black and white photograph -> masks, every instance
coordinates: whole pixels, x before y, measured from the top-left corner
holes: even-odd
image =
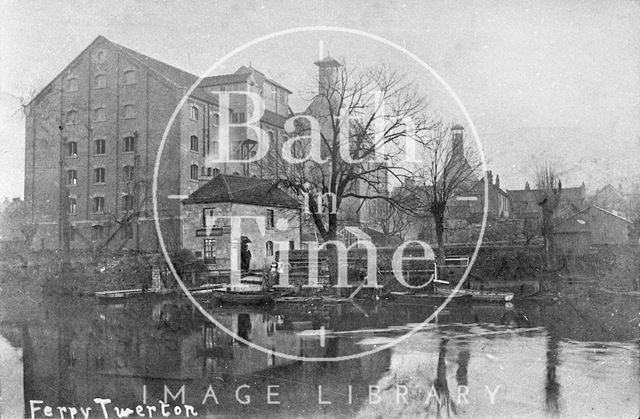
[[[640,0],[398,0],[376,1],[354,0],[113,0],[0,0],[0,419],[227,418],[640,418]]]

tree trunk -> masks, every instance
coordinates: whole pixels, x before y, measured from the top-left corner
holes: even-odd
[[[437,264],[440,266],[444,266],[446,258],[444,240],[444,217],[441,213],[440,215],[435,214],[434,217],[435,226],[437,241],[438,250],[437,255]]]
[[[440,214],[434,214],[434,218],[438,249],[437,250],[436,268],[437,270],[436,277],[442,280],[446,280],[447,275],[444,266],[446,263],[446,257],[444,239],[444,213]],[[435,283],[432,283],[431,287],[435,292]]]
[[[553,228],[552,217],[552,213],[543,209],[542,222],[542,233],[544,241],[544,248],[546,268],[549,271],[553,270],[555,265],[555,248],[553,240],[553,235],[554,233]]]

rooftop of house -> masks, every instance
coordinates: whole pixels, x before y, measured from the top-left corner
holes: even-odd
[[[185,204],[218,203],[237,203],[250,205],[291,208],[298,209],[300,206],[297,200],[287,194],[270,182],[262,179],[235,175],[220,174],[210,181],[205,184],[195,191],[186,199],[181,202]]]
[[[541,196],[541,189],[525,189],[521,190],[508,190],[507,192],[513,204],[515,210],[526,213],[529,212],[537,212],[539,209],[538,200]],[[567,188],[563,187],[561,195],[561,202],[568,202],[577,204],[578,207],[582,207],[584,202],[586,201],[585,186],[583,183],[580,187]]]
[[[595,205],[591,205],[559,221],[555,224],[556,232],[571,232],[590,231],[590,219],[584,219],[587,214],[596,214],[621,223],[631,224],[632,222],[620,216]]]
[[[200,78],[191,73],[156,59],[150,57],[141,53],[112,41],[103,36],[99,36],[93,41],[68,65],[59,74],[63,73],[69,68],[88,50],[97,45],[106,43],[119,50],[133,59],[174,84],[184,88],[190,88]],[[198,86],[192,93],[193,97],[208,101],[218,104],[217,98],[213,95],[209,94],[203,87],[218,84],[231,84],[236,82],[243,82],[247,80],[250,74],[267,81],[291,93],[290,91],[275,81],[268,78],[261,72],[251,67],[241,66],[235,73],[217,76],[205,77]],[[53,81],[35,96],[32,100],[34,100],[47,90]]]

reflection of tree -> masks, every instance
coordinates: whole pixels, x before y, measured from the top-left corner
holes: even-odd
[[[439,417],[456,415],[456,407],[451,397],[446,377],[446,346],[449,340],[445,339],[442,339],[439,346],[439,354],[436,378],[433,384],[433,388],[435,389],[437,398],[430,398],[427,406],[427,410],[430,408],[434,400],[436,404],[436,416]]]
[[[467,342],[462,342],[461,345],[464,348],[459,351],[458,356],[458,368],[456,372],[456,381],[459,386],[468,386],[468,366],[470,358],[470,353]]]
[[[35,370],[36,356],[34,345],[29,329],[29,325],[26,321],[21,327],[23,346],[23,352],[22,356],[23,362],[23,387],[25,407],[25,412],[30,411],[29,401],[38,398],[36,393],[37,375]]]
[[[237,323],[238,325],[238,336],[243,339],[248,341],[250,333],[252,328],[250,314],[246,313],[242,313],[238,315]],[[237,342],[241,345],[245,345],[243,342],[239,341]]]
[[[545,404],[546,411],[552,414],[557,415],[560,409],[559,404],[559,396],[560,386],[557,380],[557,374],[556,370],[559,365],[559,357],[558,353],[559,345],[559,340],[557,336],[553,334],[549,334],[547,341],[546,364]]]

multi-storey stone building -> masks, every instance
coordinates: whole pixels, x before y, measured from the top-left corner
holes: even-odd
[[[38,248],[61,248],[66,230],[60,225],[70,225],[71,247],[86,247],[101,244],[127,248],[158,249],[153,215],[152,178],[157,168],[157,190],[158,216],[166,245],[171,248],[181,246],[183,241],[180,220],[182,209],[180,202],[217,173],[260,175],[261,166],[241,163],[219,163],[220,120],[228,116],[220,113],[219,92],[250,91],[263,97],[266,109],[259,123],[272,143],[282,142],[284,121],[289,113],[288,98],[290,91],[251,67],[242,67],[232,74],[204,78],[189,94],[178,110],[179,104],[199,77],[102,38],[98,37],[41,91],[32,100],[26,108],[25,197],[35,223],[40,225],[33,245]],[[254,153],[257,142],[256,133],[240,126],[232,127],[229,134],[231,158],[239,160]],[[229,123],[244,123],[252,110],[246,96],[230,93]],[[156,159],[165,132],[166,138],[156,169]]]

